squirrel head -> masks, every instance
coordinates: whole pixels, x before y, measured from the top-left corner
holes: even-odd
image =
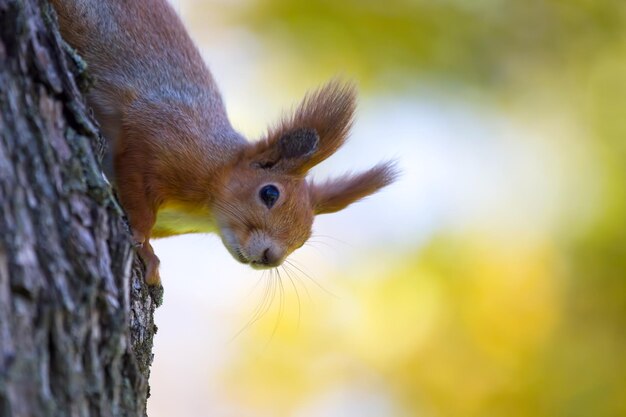
[[[269,268],[279,266],[289,254],[304,244],[310,236],[314,215],[335,212],[375,192],[394,181],[397,173],[393,162],[382,163],[362,173],[345,175],[319,184],[307,179],[306,174],[314,166],[326,159],[345,143],[351,127],[355,109],[356,91],[353,85],[332,81],[319,89],[307,95],[292,115],[285,118],[261,140],[247,146],[237,160],[224,175],[215,197],[213,210],[221,237],[229,252],[238,260],[255,268]]]

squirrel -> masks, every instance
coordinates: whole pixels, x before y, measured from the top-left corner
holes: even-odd
[[[127,216],[138,253],[146,267],[146,282],[150,285],[160,285],[159,261],[150,244],[150,239],[188,233],[216,232],[232,256],[240,262],[258,269],[277,267],[292,252],[303,245],[310,236],[314,215],[335,212],[393,182],[397,175],[394,162],[381,163],[366,171],[316,183],[306,177],[308,171],[338,150],[346,140],[354,118],[357,91],[352,83],[334,80],[307,95],[291,115],[285,116],[258,141],[249,142],[231,126],[217,85],[180,19],[166,0],[52,0],[63,39],[82,56],[96,82],[86,97],[112,153],[115,189]]]

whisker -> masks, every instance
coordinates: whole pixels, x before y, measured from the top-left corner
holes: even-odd
[[[293,267],[300,272],[317,286],[329,295],[330,295],[336,298],[341,298],[335,294],[327,289],[323,286],[316,280],[313,278],[299,267],[296,265],[295,260],[285,260],[285,262],[287,262]]]
[[[268,300],[269,295],[271,286],[271,281],[267,280],[265,286],[265,290],[262,298],[261,303],[259,303],[252,316],[251,321],[253,321],[257,319],[263,310],[264,307]]]
[[[307,243],[312,244],[317,244],[324,245],[327,247],[332,248],[334,249],[333,245],[329,243],[324,241],[321,241],[310,239],[307,242]]]
[[[253,293],[259,285],[259,284],[263,279],[267,271],[264,270],[261,275],[257,280],[246,296],[246,298],[249,298]]]
[[[309,242],[307,241],[304,246],[310,247],[311,248],[317,251],[320,255],[325,256],[323,249],[314,245],[318,243],[316,242]]]
[[[276,271],[277,276],[277,280],[279,284],[279,311],[269,342],[272,340],[279,326],[284,310],[284,288],[280,274],[279,270],[275,267],[272,271]]]
[[[287,270],[286,265],[282,265],[283,270],[288,277],[294,289],[297,298],[298,306],[298,313],[297,328],[298,330],[300,326],[301,316],[301,302],[300,298],[299,293],[295,284],[288,269]]]
[[[293,265],[289,264],[290,263],[286,263],[282,265],[287,269],[292,273],[293,273],[297,281],[295,282],[299,282],[303,287],[307,296],[308,300],[313,303],[313,299],[312,299],[305,281],[301,279],[299,275],[298,276],[298,272],[293,269]]]
[[[275,274],[275,269],[271,269],[270,271],[270,275],[272,280],[272,303],[270,304],[270,308],[273,303],[278,285],[276,285],[277,278]],[[263,349],[267,349],[267,348],[273,339],[274,336],[278,327],[278,322],[280,318],[281,314],[281,307],[279,303],[279,312],[276,323],[275,324],[273,328],[273,330]]]
[[[352,247],[354,247],[354,245],[350,243],[345,241],[329,235],[314,234],[310,237],[313,238],[322,238],[334,240],[336,242]]]
[[[243,213],[239,210],[235,210],[230,208],[226,205],[222,203],[215,203],[215,206],[222,211],[232,217],[236,220],[242,223],[245,223],[245,218],[244,220]]]
[[[266,281],[265,290],[262,300],[255,309],[252,316],[248,321],[230,340],[230,342],[234,341],[241,334],[264,316],[271,307],[273,303],[273,299],[275,295],[275,287],[273,277],[270,270],[270,279]],[[270,297],[270,292],[272,294]]]
[[[248,212],[237,206],[232,203],[225,201],[221,201],[214,204],[223,211],[242,223],[253,223],[258,225],[267,223],[265,219],[257,213],[252,213]]]

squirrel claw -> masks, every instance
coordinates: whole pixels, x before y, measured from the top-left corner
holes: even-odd
[[[132,236],[134,247],[141,248],[144,244],[146,240],[145,235],[136,231],[133,231]]]

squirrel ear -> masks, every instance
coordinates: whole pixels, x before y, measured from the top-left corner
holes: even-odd
[[[253,165],[260,168],[286,172],[299,172],[301,166],[305,164],[318,149],[319,141],[319,137],[317,133],[314,129],[300,128],[285,133],[276,140],[266,144],[268,145],[253,157]]]
[[[356,99],[356,90],[353,84],[333,80],[317,90],[307,94],[294,113],[283,118],[279,124],[268,131],[266,137],[253,146],[250,152],[255,165],[266,168],[272,168],[285,170],[298,175],[304,174],[310,169],[333,154],[346,140],[352,123]],[[283,159],[286,155],[291,157]]]
[[[384,187],[392,183],[399,175],[395,162],[386,162],[378,165],[364,172],[357,174],[347,174],[339,178],[329,180],[320,184],[309,183],[309,190],[311,201],[315,214],[321,214],[337,212],[343,209],[352,203],[374,193]]]
[[[314,129],[301,128],[290,132],[286,133],[279,138],[278,142],[280,158],[287,159],[307,159],[318,149],[319,141],[319,136]]]

